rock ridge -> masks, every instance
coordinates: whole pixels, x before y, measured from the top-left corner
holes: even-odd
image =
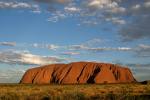
[[[88,62],[71,62],[73,63],[65,64],[55,64],[47,65],[39,67],[34,68],[27,70],[20,81],[20,83],[24,83],[41,84],[48,84],[52,83],[57,84],[84,84],[88,83],[92,84],[97,83],[129,83],[136,82],[135,78],[133,77],[132,73],[129,68],[114,64],[106,63]]]

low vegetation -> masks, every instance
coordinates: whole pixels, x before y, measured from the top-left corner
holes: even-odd
[[[0,84],[0,100],[150,100],[150,86],[149,84],[145,85],[139,84],[99,84],[76,85],[53,85],[55,84],[47,85],[42,85],[24,84]]]

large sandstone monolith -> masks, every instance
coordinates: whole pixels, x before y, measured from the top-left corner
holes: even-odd
[[[136,82],[136,81],[131,72],[129,68],[119,66],[119,65],[104,63],[86,62],[72,62],[74,63],[64,64],[53,64],[31,69],[27,70],[20,82],[20,83],[24,83],[43,84],[47,84],[51,83],[62,84],[74,84],[93,83],[127,83]]]

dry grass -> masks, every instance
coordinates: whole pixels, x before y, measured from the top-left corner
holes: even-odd
[[[145,100],[150,99],[150,85],[132,84],[105,84],[97,85],[99,84],[91,85],[93,84],[79,85],[53,85],[55,84],[47,85],[42,85],[24,84],[0,84],[0,100],[101,100],[99,99],[104,100]]]

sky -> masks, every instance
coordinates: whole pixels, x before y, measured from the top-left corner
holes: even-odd
[[[27,69],[44,65],[56,63],[67,63],[81,61],[88,61],[103,62],[117,64],[130,68],[135,78],[139,81],[150,80],[150,0],[0,0],[0,83],[17,83],[21,78]]]

